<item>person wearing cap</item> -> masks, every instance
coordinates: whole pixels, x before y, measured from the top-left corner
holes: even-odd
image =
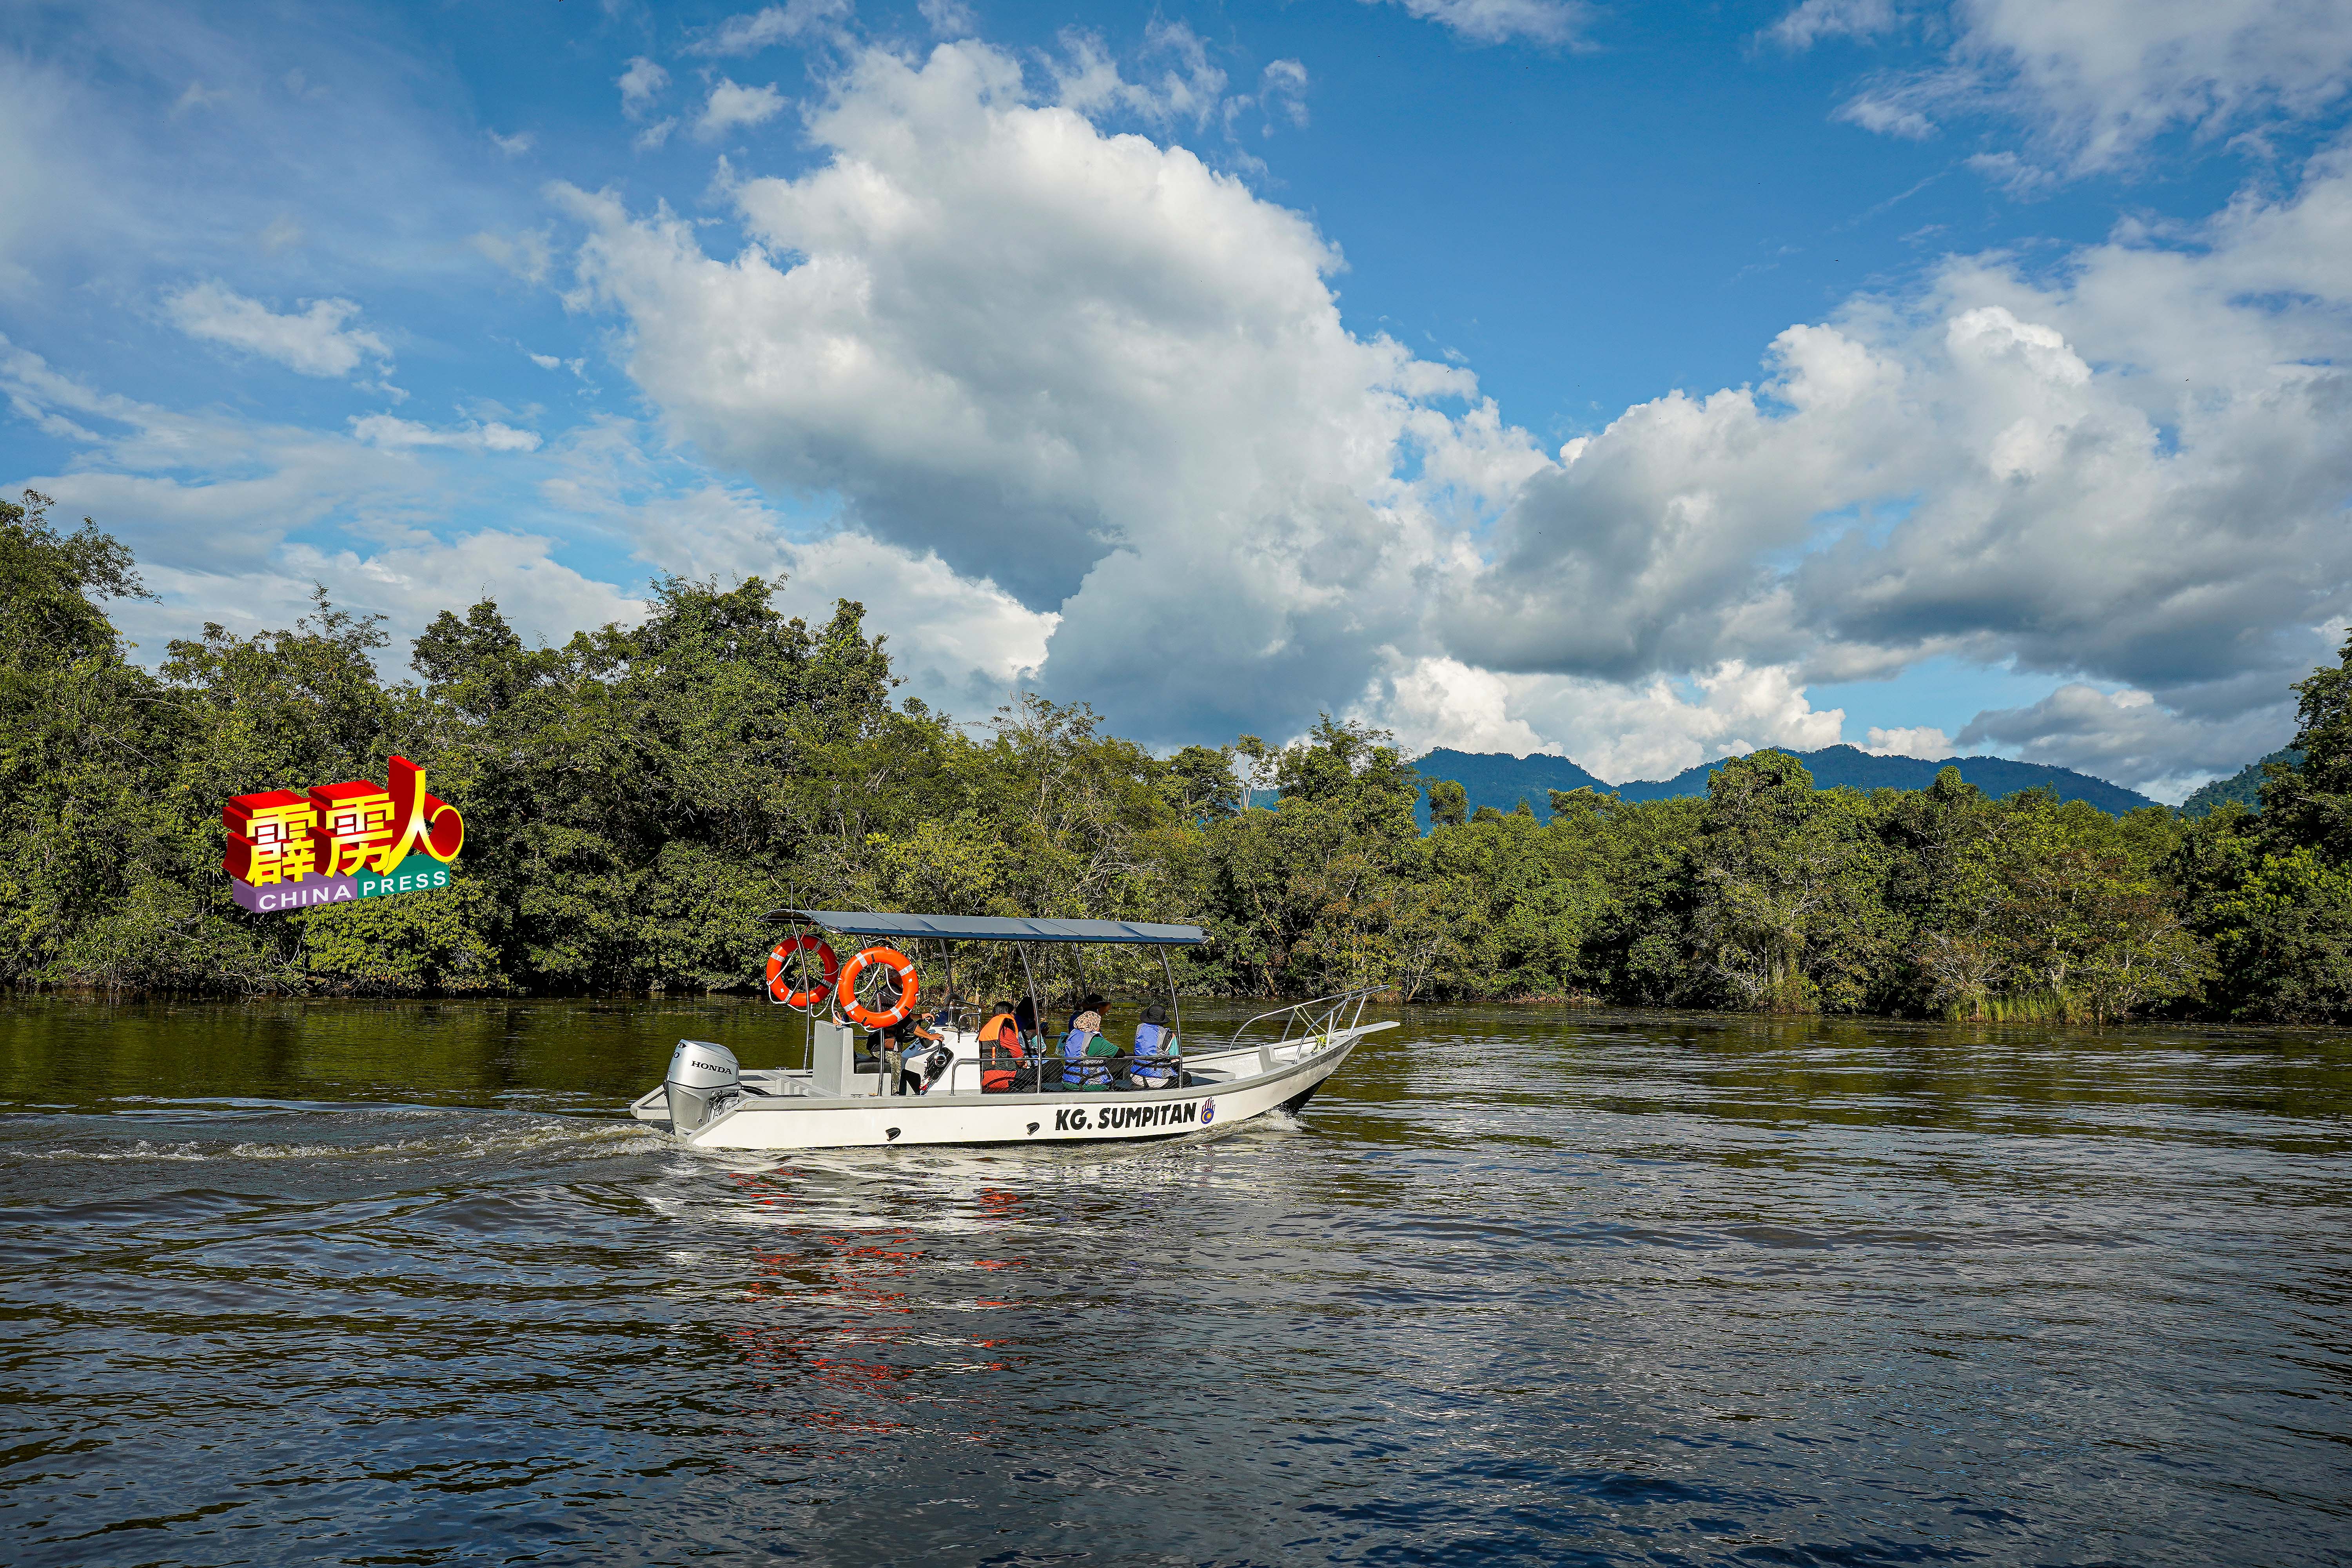
[[[1167,1088],[1178,1080],[1177,1037],[1168,1026],[1168,1010],[1157,1003],[1145,1006],[1136,1034],[1132,1059],[1128,1070],[1129,1079],[1138,1089]]]

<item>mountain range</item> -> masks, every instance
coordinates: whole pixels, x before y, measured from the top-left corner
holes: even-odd
[[[1845,743],[1810,752],[1790,752],[1811,772],[1817,787],[1920,789],[1927,786],[1945,766],[1958,767],[1963,779],[1996,798],[2032,787],[2050,787],[2063,800],[2081,800],[2115,815],[2160,804],[2141,794],[2069,769],[1989,756],[1952,757],[1937,761],[1871,754]],[[1728,758],[1698,764],[1665,780],[1609,784],[1566,758],[1542,754],[1471,753],[1440,748],[1414,763],[1424,781],[1449,779],[1463,784],[1472,810],[1486,805],[1511,813],[1524,798],[1538,820],[1550,817],[1549,791],[1588,787],[1633,802],[1706,795],[1709,774]],[[1424,830],[1430,824],[1425,794],[1416,810]]]

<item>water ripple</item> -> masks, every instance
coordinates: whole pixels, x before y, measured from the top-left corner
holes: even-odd
[[[1353,1063],[1306,1114],[1138,1149],[905,1150],[775,1158],[685,1152],[612,1111],[655,1076],[677,1034],[724,1040],[763,1066],[771,1015],[725,1005],[102,1008],[0,1005],[0,1557],[12,1563],[647,1563],[767,1557],[825,1563],[2345,1563],[2352,1427],[2352,1059],[2339,1037],[2170,1030],[2099,1036],[1500,1010],[1420,1013]]]

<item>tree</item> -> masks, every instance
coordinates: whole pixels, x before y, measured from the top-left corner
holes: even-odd
[[[2264,855],[2206,911],[2219,962],[2219,999],[2227,1016],[2247,1020],[2326,1024],[2352,1022],[2352,869],[2329,863],[2307,845],[2279,855]]]
[[[1385,732],[1324,716],[1308,737],[1286,748],[1273,759],[1282,796],[1275,812],[1250,812],[1212,826],[1204,858],[1213,931],[1263,994],[1332,989],[1393,973],[1396,876],[1419,841],[1413,813],[1419,781]]]
[[[37,667],[51,668],[121,652],[119,636],[95,600],[147,597],[131,551],[85,518],[81,528],[69,535],[59,534],[47,519],[51,499],[29,489],[22,492],[22,505],[0,500],[0,668],[14,674]]]
[[[134,666],[101,601],[145,596],[130,552],[86,518],[80,530],[63,535],[47,521],[48,498],[26,489],[20,504],[0,501],[0,977],[11,982],[172,987],[215,970],[272,967],[207,918],[194,883],[202,841],[187,834],[173,798],[179,721],[170,698],[147,673]]]
[[[1769,751],[1732,759],[1713,774],[1695,855],[1697,875],[1691,921],[1695,942],[1728,997],[1740,1005],[1771,1011],[1860,1008],[1870,992],[1873,963],[1889,939],[1868,801],[1851,791],[1815,791],[1804,765],[1785,752]]]
[[[1237,770],[1242,790],[1242,806],[1244,811],[1254,808],[1255,793],[1271,787],[1276,752],[1258,736],[1244,733],[1237,737],[1231,749],[1238,760]]]
[[[2283,854],[2306,846],[2335,865],[2352,863],[2352,634],[2347,634],[2336,667],[2320,667],[2293,689],[2297,692],[2299,729],[2289,749],[2302,752],[2301,766],[2268,763],[2262,792],[2261,833],[2273,853]]]
[[[1880,829],[1890,851],[1886,899],[1893,920],[1911,932],[1908,971],[1896,970],[1880,993],[1880,1004],[1891,1010],[1925,1010],[1950,1016],[1986,1017],[2008,973],[2008,955],[1996,927],[2008,893],[2000,874],[2000,815],[1978,789],[1962,779],[1957,768],[1946,767],[1927,789],[1898,797]]]
[[[1171,804],[1184,820],[1195,823],[1219,821],[1236,814],[1242,807],[1242,790],[1234,770],[1234,747],[1212,748],[1188,744],[1168,760],[1164,792]]]
[[[1433,825],[1459,826],[1465,821],[1468,809],[1466,789],[1457,781],[1442,780],[1433,782],[1427,787]]]

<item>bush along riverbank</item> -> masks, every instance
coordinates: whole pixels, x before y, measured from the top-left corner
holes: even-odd
[[[1553,819],[1465,809],[1459,786],[1427,780],[1433,830],[1415,827],[1423,783],[1381,732],[1328,720],[1295,745],[1190,746],[1165,759],[1104,731],[1090,711],[1029,698],[971,728],[895,694],[889,651],[845,600],[821,626],[781,615],[767,582],[661,581],[644,620],[529,647],[489,600],[442,613],[408,648],[406,679],[381,679],[382,626],[319,598],[290,629],[173,641],[154,670],[135,664],[105,608],[142,591],[131,553],[92,525],[65,533],[31,495],[0,508],[0,977],[12,985],[227,994],[631,993],[752,987],[773,934],[761,912],[786,906],[1192,920],[1213,940],[1182,957],[1179,981],[1192,994],[1290,996],[1385,981],[1413,1001],[1577,995],[1639,1005],[2102,1021],[2144,1012],[2246,1020],[2352,1021],[2352,656],[2301,683],[2300,765],[2271,767],[2257,816],[2232,801],[2192,821],[2160,807],[2114,816],[2033,791],[1992,802],[1948,771],[1924,791],[1817,790],[1794,757],[1770,751],[1726,763],[1704,797],[1631,804],[1586,789],[1557,795]],[[220,809],[235,795],[385,773],[390,755],[413,758],[467,820],[467,847],[447,889],[278,915],[249,915],[230,900]]]

